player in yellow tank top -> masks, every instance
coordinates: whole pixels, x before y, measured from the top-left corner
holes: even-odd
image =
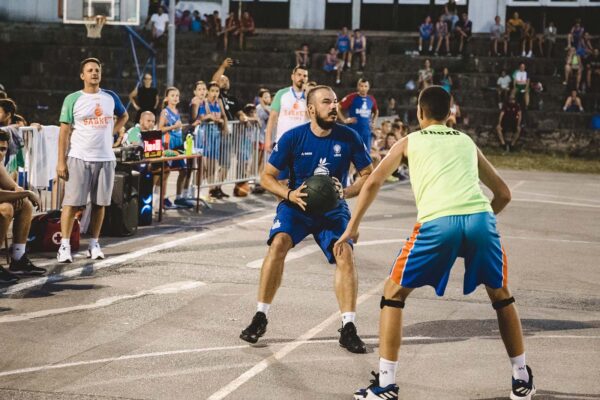
[[[470,138],[462,132],[444,126],[450,112],[450,95],[440,86],[432,86],[420,92],[417,113],[421,130],[413,133],[396,143],[384,159],[365,182],[346,230],[333,247],[336,254],[344,252],[343,243],[349,241],[357,242],[359,224],[384,181],[403,161],[408,160],[412,186],[418,210],[417,224],[412,234],[394,262],[381,299],[380,330],[380,369],[371,385],[354,393],[354,399],[398,398],[399,387],[395,384],[398,353],[402,337],[401,327],[404,302],[414,288],[428,285],[433,286],[439,296],[443,295],[450,271],[457,257],[465,258],[464,294],[471,293],[479,284],[484,284],[493,307],[496,311],[501,335],[513,368],[511,399],[529,400],[536,392],[531,369],[526,365],[524,341],[520,321],[514,301],[507,285],[507,261],[496,227],[496,215],[509,203],[511,196],[509,188]],[[484,195],[479,185],[479,179],[493,192],[491,203]]]

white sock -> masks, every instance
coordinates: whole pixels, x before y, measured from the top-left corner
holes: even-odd
[[[70,239],[63,239],[65,238],[61,239],[61,246],[70,247]]]
[[[529,383],[529,375],[526,368],[526,361],[525,352],[523,354],[515,357],[511,357],[510,360],[512,367],[512,374],[514,379],[522,380]]]
[[[90,249],[94,247],[99,246],[98,238],[91,238],[89,244],[88,248],[90,248]]]
[[[25,250],[26,244],[13,244],[12,247],[12,259],[16,261],[19,261],[25,253]]]
[[[261,312],[265,314],[265,316],[267,315],[271,305],[270,304],[258,302],[257,305],[257,312]]]
[[[419,46],[418,49],[420,51],[422,51],[422,46]]]
[[[391,384],[394,384],[396,380],[396,371],[398,363],[397,361],[393,361],[387,360],[383,358],[380,358],[379,365],[379,383],[380,387],[385,387]]]
[[[350,322],[355,323],[356,313],[357,312],[344,312],[346,313],[342,313],[342,320],[343,326]]]

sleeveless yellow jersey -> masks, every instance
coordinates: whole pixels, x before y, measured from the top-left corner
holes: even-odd
[[[417,131],[408,135],[408,149],[407,149],[411,183],[418,211],[418,222],[423,223],[443,216],[472,214],[481,212],[492,211],[489,199],[484,195],[479,184],[477,149],[471,138],[467,135],[461,132],[443,125],[432,125],[423,130]]]

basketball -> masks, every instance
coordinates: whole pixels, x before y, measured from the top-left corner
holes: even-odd
[[[246,197],[252,191],[248,182],[240,182],[235,185],[233,193],[235,197]]]
[[[302,198],[306,204],[306,212],[312,214],[321,215],[335,208],[338,204],[339,196],[335,186],[334,180],[330,177],[326,175],[314,175],[306,180],[303,185],[307,186],[303,190],[308,196]]]

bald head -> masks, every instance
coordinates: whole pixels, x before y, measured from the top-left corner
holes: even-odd
[[[156,119],[154,114],[150,111],[145,111],[141,114],[140,119],[140,125],[141,131],[146,131],[153,130],[155,126]]]

